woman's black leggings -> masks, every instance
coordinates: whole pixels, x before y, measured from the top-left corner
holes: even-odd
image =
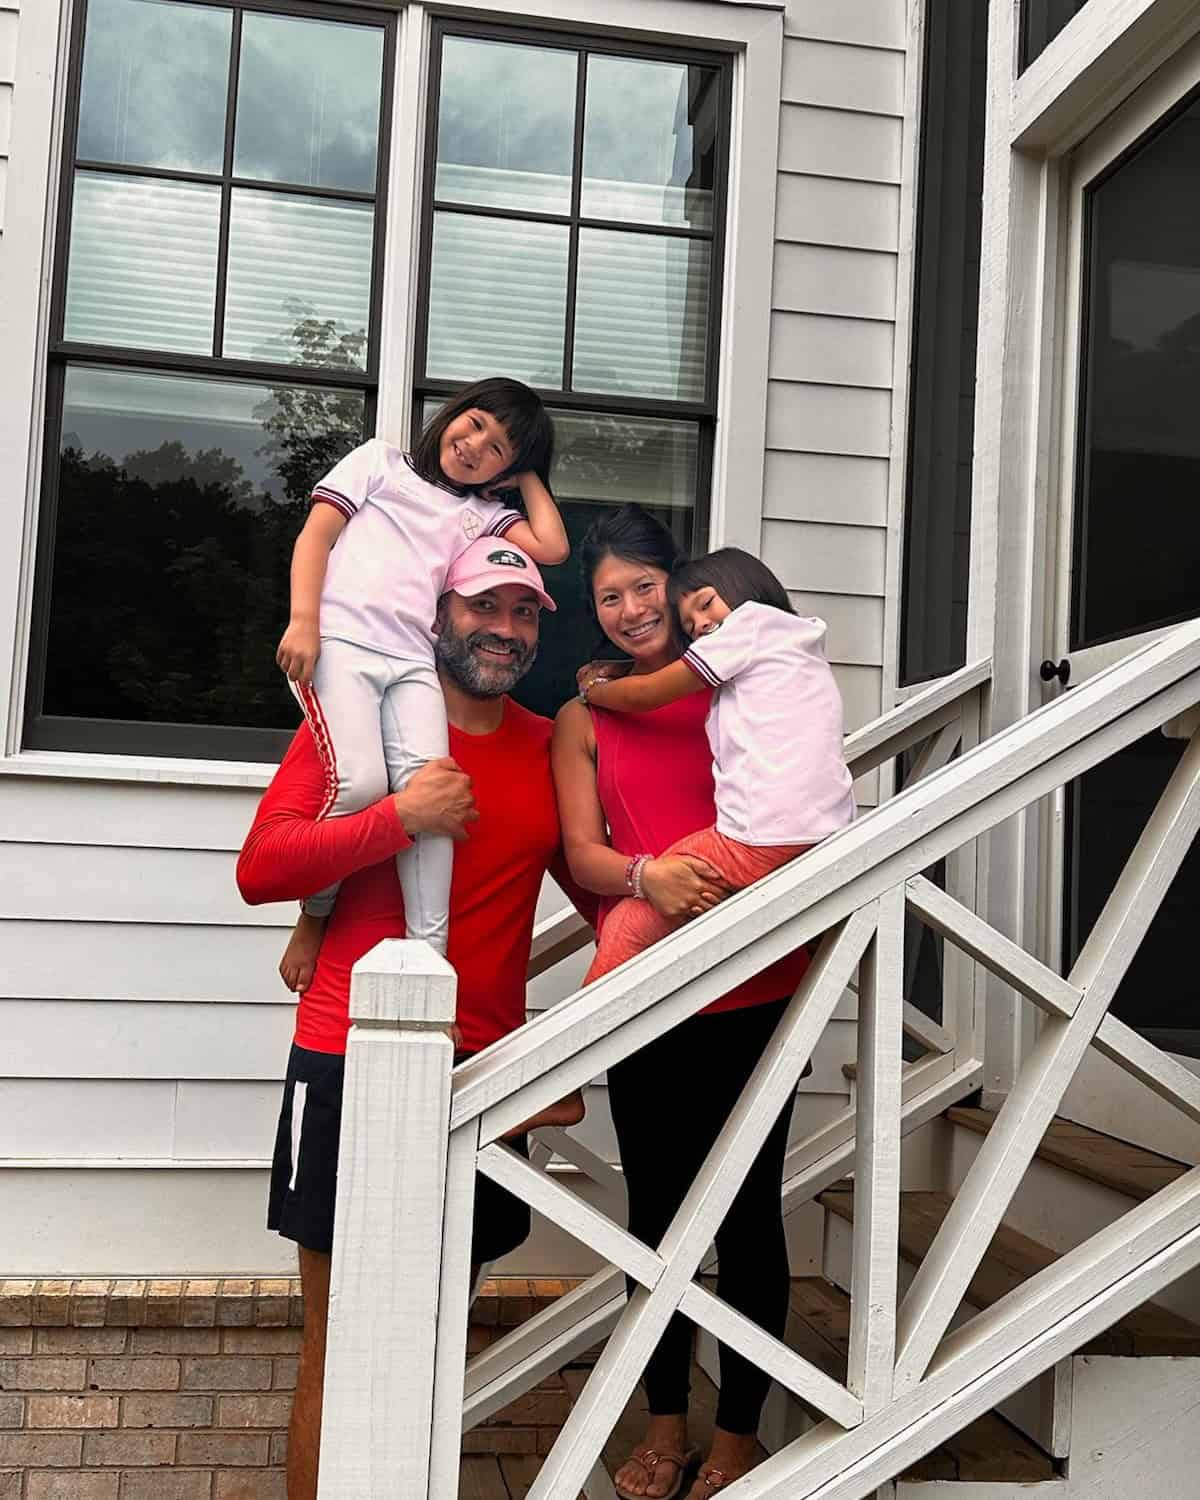
[[[628,1192],[630,1233],[656,1247],[683,1200],[786,1008],[786,999],[716,1014],[694,1016],[608,1070],[609,1098]],[[789,1296],[789,1269],[781,1206],[782,1173],[791,1113],[790,1100],[768,1137],[715,1238],[719,1260],[717,1295],[769,1333],[784,1336]],[[649,1409],[656,1416],[687,1412],[694,1327],[690,1321],[676,1313],[650,1359],[643,1378]],[[770,1379],[736,1352],[720,1346],[721,1389],[715,1422],[728,1432],[755,1433]]]

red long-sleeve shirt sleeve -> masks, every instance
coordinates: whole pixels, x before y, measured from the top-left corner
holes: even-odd
[[[237,861],[237,884],[244,901],[252,905],[301,899],[362,869],[392,857],[412,843],[401,824],[390,796],[358,813],[317,821],[326,793],[325,776],[307,725],[297,732],[260,804]]]

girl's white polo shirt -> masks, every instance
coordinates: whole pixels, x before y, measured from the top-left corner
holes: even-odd
[[[843,704],[824,650],[826,622],[750,601],[733,610],[717,630],[692,642],[683,658],[703,680],[716,687],[705,725],[713,755],[718,831],[728,837],[753,846],[816,843],[852,820],[855,814],[851,778],[843,756]]]
[[[351,451],[313,488],[313,501],[333,505],[349,521],[331,551],[320,605],[320,634],[325,638],[342,640],[403,660],[429,661],[434,643],[432,626],[450,564],[472,541],[485,534],[502,536],[522,515],[475,494],[462,495],[418,477],[404,451],[376,438]]]

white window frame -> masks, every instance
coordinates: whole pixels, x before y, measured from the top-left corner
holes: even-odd
[[[21,750],[41,466],[54,217],[62,154],[61,127],[72,0],[23,0],[11,149],[18,170],[10,176],[4,233],[0,238],[0,348],[0,533],[10,545],[0,548],[0,637],[12,643],[11,651],[0,651],[0,774],[256,787],[266,785],[274,768],[259,763]],[[710,545],[736,544],[757,552],[760,545],[783,42],[784,0],[606,0],[598,18],[596,0],[522,0],[522,24],[734,53],[734,68],[719,386],[710,508]],[[402,11],[395,68],[378,418],[384,430],[410,430],[421,186],[431,17],[475,13],[491,21],[513,18],[493,0],[459,0],[452,4],[381,3],[379,8]]]

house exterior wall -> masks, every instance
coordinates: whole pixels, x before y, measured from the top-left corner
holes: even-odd
[[[9,154],[13,97],[13,86],[16,74],[17,43],[19,20],[19,0],[0,0],[0,234],[4,226],[4,208],[9,166]]]
[[[21,753],[19,746],[19,689],[30,600],[26,575],[0,608],[0,662],[14,673],[7,756],[0,760],[0,1184],[0,1276],[268,1275],[293,1268],[293,1250],[263,1229],[266,1171],[294,1009],[274,970],[293,917],[291,907],[244,908],[232,881],[235,856],[269,771],[260,766]],[[786,8],[763,6],[764,25],[783,25],[770,351],[760,548],[799,603],[830,621],[830,649],[852,728],[879,714],[885,669],[888,533],[906,67],[905,0],[793,0]],[[0,174],[4,173],[9,95],[16,138],[32,143],[19,171],[47,175],[39,213],[26,186],[20,246],[0,238],[0,303],[33,285],[45,296],[49,247],[32,241],[45,228],[54,185],[41,152],[61,134],[51,32],[51,4],[19,38],[14,0],[0,0]],[[17,326],[31,354],[19,386],[31,414],[20,432],[11,407],[0,448],[0,552],[28,560],[41,425],[35,306],[25,300]],[[854,1055],[853,1005],[846,1003],[832,1027],[797,1111],[797,1130],[809,1131],[849,1098],[840,1065]],[[603,1155],[616,1157],[600,1083],[586,1137]],[[534,1009],[569,991],[579,961],[534,987]],[[398,120],[393,153],[415,127],[411,112]],[[591,7],[592,16],[620,18],[620,0]],[[865,804],[876,798],[874,778],[860,789]],[[728,12],[692,2],[680,11]],[[737,317],[736,284],[726,317]],[[545,911],[562,901],[548,889]]]

